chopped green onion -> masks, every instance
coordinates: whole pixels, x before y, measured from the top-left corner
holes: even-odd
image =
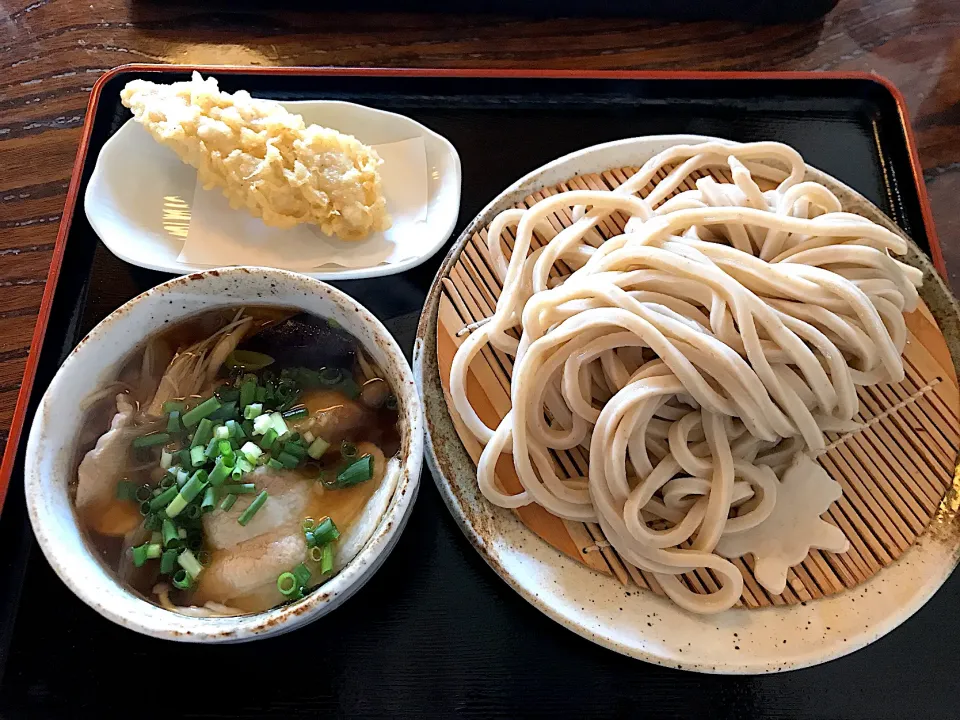
[[[271,457],[267,462],[267,466],[273,469],[282,470],[280,469],[285,469],[285,466],[280,462],[274,458]]]
[[[190,575],[185,570],[181,569],[175,573],[172,581],[175,587],[182,590],[187,590],[193,585],[193,581]]]
[[[226,421],[225,425],[231,438],[243,438],[245,435],[241,425],[235,420],[231,419]]]
[[[217,459],[214,469],[210,472],[208,480],[210,484],[214,487],[220,486],[230,474],[231,469],[223,461],[223,457]]]
[[[165,470],[169,469],[172,465],[173,455],[164,448],[161,452],[160,467]]]
[[[181,468],[177,473],[177,483],[178,487],[182,487],[188,480],[189,474],[186,470]]]
[[[251,463],[256,463],[257,459],[262,455],[263,450],[253,442],[247,441],[240,449],[241,454]]]
[[[341,456],[346,460],[354,460],[358,454],[358,450],[356,445],[348,441],[343,441],[341,445]]]
[[[263,403],[267,398],[267,392],[265,387],[257,386],[255,394],[255,402]]]
[[[145,484],[136,489],[135,495],[135,499],[141,502],[144,502],[150,500],[152,496],[152,492],[153,488],[146,484]]]
[[[289,596],[295,593],[299,586],[295,575],[290,572],[284,572],[278,576],[277,583],[278,590],[285,596]]]
[[[297,442],[287,441],[283,447],[284,452],[291,454],[301,460],[305,458],[307,454],[306,448]]]
[[[179,464],[184,467],[191,467],[192,463],[191,456],[191,448],[184,448],[178,452],[179,458]]]
[[[226,496],[223,501],[220,505],[220,509],[225,512],[230,510],[236,501],[237,499],[237,495],[231,493]]]
[[[204,451],[204,456],[208,459],[212,459],[217,456],[219,447],[219,441],[214,438],[211,438]]]
[[[246,459],[246,457],[241,456],[236,459],[235,469],[239,469],[241,474],[251,472],[253,471],[256,463],[252,463]],[[262,455],[258,458],[258,462],[265,460]]]
[[[258,371],[274,363],[274,359],[270,356],[265,354],[248,350],[235,350],[228,355],[224,363],[227,368],[233,370],[238,369],[252,371]]]
[[[230,440],[217,440],[218,451],[219,455],[233,455],[233,448],[229,441]]]
[[[204,496],[200,507],[201,513],[206,513],[214,510],[216,502],[216,489],[212,486],[208,486],[205,491]]]
[[[180,432],[182,428],[180,422],[180,411],[174,410],[169,415],[167,425],[167,433],[175,433]]]
[[[209,565],[211,560],[211,554],[205,550],[199,550],[196,554],[196,558],[201,565],[205,567]]]
[[[289,432],[289,429],[282,416],[279,412],[274,412],[269,415],[272,427],[277,433],[279,437]]]
[[[182,551],[177,558],[178,563],[194,580],[199,576],[203,569],[201,564],[189,548]]]
[[[306,586],[311,576],[310,570],[302,563],[301,563],[293,569],[292,572],[300,586]]]
[[[287,469],[294,469],[300,464],[300,459],[294,455],[284,451],[279,454],[276,459]]]
[[[209,415],[209,419],[213,421],[227,421],[225,420],[234,418],[237,411],[237,402],[233,400],[223,402],[222,406]]]
[[[166,489],[176,486],[176,476],[177,478],[176,470],[168,471],[160,481],[160,488],[165,490]]]
[[[315,460],[320,459],[329,447],[329,443],[320,437],[316,437],[309,445],[307,452],[308,455]]]
[[[258,443],[261,448],[265,450],[268,450],[278,438],[278,433],[271,427],[264,433]],[[269,416],[260,416],[263,417],[267,417],[269,420]]]
[[[203,545],[202,535],[198,534],[195,534],[190,536],[187,540],[187,547],[191,550],[196,551],[200,551]],[[194,508],[197,506],[190,506]]]
[[[222,492],[230,494],[252,494],[256,492],[256,488],[254,483],[245,483],[243,484],[230,484],[222,486]]]
[[[254,402],[256,397],[257,383],[255,379],[244,381],[240,388],[239,403],[240,407],[244,408],[244,417],[248,417],[246,414],[246,409]]]
[[[161,557],[160,570],[161,574],[168,575],[174,571],[177,563],[178,549],[170,549],[165,551],[164,551]]]
[[[184,426],[188,428],[196,426],[200,421],[217,411],[221,406],[220,401],[215,397],[210,397],[192,409],[183,414],[182,419]]]
[[[224,425],[217,425],[214,430],[214,437],[219,440],[227,440],[231,437],[229,428]]]
[[[217,389],[215,393],[219,400],[224,403],[231,402],[235,403],[239,398],[239,391],[230,385],[223,385]]]
[[[201,512],[200,507],[196,504],[190,504],[184,509],[184,514],[188,520],[196,520],[200,518]]]
[[[190,449],[190,460],[189,465],[194,468],[197,468],[206,463],[206,457],[204,448],[200,446],[197,446]]]
[[[272,427],[272,422],[269,414],[261,414],[253,419],[253,425],[254,435],[265,435]]]
[[[202,470],[197,470],[187,482],[172,499],[166,507],[166,515],[171,518],[174,517],[184,510],[187,506],[200,492],[204,487],[208,478],[206,471]]]
[[[396,410],[398,406],[398,401],[395,395],[389,394],[386,399],[385,403],[385,407],[389,410]]]
[[[115,498],[122,500],[133,501],[137,500],[137,489],[133,482],[126,480],[122,480],[117,483],[115,491]]]
[[[245,527],[253,517],[265,503],[268,497],[268,492],[264,489],[243,512],[238,516],[238,523]]]
[[[316,438],[310,431],[307,431],[302,434],[303,442],[308,446],[313,443]]]
[[[327,574],[333,570],[333,548],[332,544],[323,545],[321,561],[321,574]]]
[[[338,539],[340,535],[339,531],[334,522],[331,518],[327,517],[322,519],[313,531],[316,545],[322,545],[330,543]]]
[[[313,518],[307,517],[301,521],[301,528],[303,532],[311,532],[316,527],[316,523]]]
[[[161,557],[162,551],[161,545],[158,543],[152,543],[152,542],[146,545],[146,559],[156,559]]]
[[[343,488],[348,487],[370,480],[373,476],[373,457],[370,455],[365,455],[352,463],[339,472],[335,482],[327,487]]]
[[[150,501],[150,507],[151,511],[156,511],[168,506],[171,502],[178,494],[178,488],[174,487],[169,487]]]
[[[182,528],[182,527],[178,529],[177,534],[178,532],[178,537],[182,540],[186,540],[188,533],[186,529],[187,528]]]
[[[169,414],[175,412],[182,413],[185,407],[184,403],[177,401],[167,401],[162,404],[162,412]]]
[[[243,415],[244,419],[249,420],[254,420],[262,414],[263,414],[263,407],[262,403],[251,403],[244,408]]]
[[[213,436],[213,422],[208,418],[204,418],[199,421],[191,442],[191,447],[206,446]]]
[[[146,552],[147,544],[132,548],[132,559],[135,567],[141,567],[145,564],[147,557]]]
[[[162,515],[158,512],[149,512],[145,517],[143,523],[143,528],[148,531],[152,531],[160,529],[162,521]]]
[[[162,533],[163,543],[165,547],[176,548],[180,546],[180,539],[177,528],[170,519],[164,519],[162,523]]]
[[[171,435],[165,432],[157,432],[135,438],[132,443],[134,448],[147,448],[165,444],[170,441]]]
[[[331,387],[339,384],[343,378],[343,373],[339,368],[331,367],[326,367],[321,370],[319,374],[319,380],[322,385],[329,386]]]
[[[311,560],[316,563],[321,563],[323,554],[323,548],[319,546],[313,546],[309,548],[308,553]]]
[[[282,413],[282,417],[286,420],[298,420],[307,417],[309,414],[307,408],[301,405]]]

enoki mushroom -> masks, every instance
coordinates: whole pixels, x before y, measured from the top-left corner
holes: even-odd
[[[712,142],[672,147],[652,159],[615,191],[570,191],[550,196],[526,210],[508,209],[494,219],[488,233],[488,252],[504,286],[492,318],[473,328],[455,356],[451,371],[452,401],[466,425],[484,446],[478,467],[479,489],[494,504],[511,509],[536,502],[560,518],[598,523],[622,559],[654,574],[669,598],[690,611],[709,614],[731,608],[742,594],[741,570],[717,551],[722,539],[759,529],[773,511],[784,472],[800,451],[813,456],[825,447],[824,432],[856,429],[857,386],[904,379],[901,355],[907,336],[903,313],[916,308],[922,273],[892,257],[908,251],[901,236],[862,217],[843,212],[838,198],[823,185],[804,180],[805,166],[797,151],[769,142],[739,145]],[[514,357],[510,410],[496,428],[485,426],[466,395],[466,377],[473,358],[488,344]],[[562,478],[552,454],[580,446],[589,450],[589,477]],[[523,490],[513,495],[498,485],[494,468],[503,453],[510,453]],[[720,588],[709,594],[694,594],[679,576],[695,569],[711,570]],[[596,227],[616,211],[628,219],[621,234],[604,241]],[[551,214],[573,208],[574,223],[556,233],[546,220]],[[508,260],[501,236],[514,227],[514,249]],[[728,180],[692,179],[697,171],[709,171]],[[635,194],[652,182],[656,185],[644,199]],[[547,242],[534,250],[534,231]]]

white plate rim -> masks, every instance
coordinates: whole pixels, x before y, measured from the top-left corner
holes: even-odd
[[[398,262],[359,268],[346,268],[339,270],[295,271],[318,280],[353,280],[389,276],[417,267],[436,255],[449,239],[458,221],[462,182],[462,169],[458,151],[448,139],[417,121],[404,115],[352,102],[333,100],[307,100],[303,101],[278,101],[287,109],[295,112],[305,107],[319,104],[360,109],[364,112],[388,118],[416,129],[426,141],[436,143],[452,162],[451,180],[454,190],[445,222],[432,243],[419,255]],[[84,193],[84,213],[91,227],[107,248],[120,259],[138,267],[179,275],[208,271],[214,266],[178,262],[175,258],[170,263],[158,263],[142,259],[127,249],[137,247],[136,243],[123,242],[109,232],[94,208],[97,193],[106,173],[101,158],[122,131],[136,122],[132,117],[107,139],[101,149]]]
[[[627,656],[669,667],[715,674],[754,674],[780,672],[820,664],[849,654],[887,634],[919,610],[942,585],[960,561],[960,538],[954,513],[940,522],[936,517],[900,559],[851,590],[799,605],[752,610],[734,609],[715,616],[694,616],[681,610],[666,599],[642,590],[625,599],[618,581],[595,572],[555,550],[522,524],[511,512],[491,506],[476,491],[476,483],[458,487],[442,468],[452,460],[437,453],[463,453],[451,461],[457,467],[466,455],[452,425],[440,385],[436,362],[438,283],[455,264],[467,237],[488,223],[494,213],[531,193],[581,173],[639,164],[670,145],[716,141],[737,145],[729,140],[697,135],[663,135],[632,138],[597,145],[565,155],[525,175],[497,196],[472,221],[451,248],[437,276],[421,318],[414,354],[414,375],[424,401],[427,434],[426,459],[440,493],[462,531],[493,570],[526,600],[552,619],[586,639]],[[635,603],[634,616],[644,613],[652,630],[640,629],[634,638],[618,632],[617,621],[600,617],[593,598],[581,595],[572,602],[538,577],[553,573],[555,578],[573,576],[579,581],[621,590],[619,607]],[[689,647],[668,646],[655,629],[666,619],[692,628],[699,643],[707,630],[711,641],[728,636],[729,650],[708,656],[691,642]],[[861,195],[838,180],[808,165],[808,171],[831,186],[848,207],[851,200],[874,209],[877,222],[904,233]],[[911,242],[910,261],[924,270],[924,283],[935,283],[956,316],[960,310],[932,264]],[[803,632],[824,633],[822,641],[809,643],[797,653],[789,641],[779,656],[770,649]],[[790,637],[769,636],[770,617],[790,621],[797,630]],[[864,624],[853,618],[868,605],[873,613]],[[766,652],[751,654],[751,644],[763,644]],[[889,598],[896,594],[899,599],[892,608]],[[888,599],[877,601],[885,591]]]

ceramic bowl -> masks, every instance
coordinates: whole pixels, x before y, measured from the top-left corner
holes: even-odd
[[[281,270],[237,266],[179,277],[152,288],[128,302],[97,325],[68,356],[39,403],[29,437],[25,473],[25,488],[30,520],[41,548],[56,573],[81,600],[111,621],[146,635],[181,641],[210,643],[247,641],[292,630],[326,615],[357,591],[379,568],[398,539],[417,495],[423,450],[423,426],[421,406],[408,363],[393,337],[369,311],[345,294],[315,279]],[[110,382],[150,332],[209,310],[248,304],[293,307],[332,319],[357,338],[367,352],[384,371],[399,400],[401,432],[401,471],[397,487],[377,528],[360,551],[336,576],[301,600],[261,613],[225,618],[195,618],[168,611],[127,590],[103,564],[81,530],[67,489],[77,467],[77,438],[85,415],[79,408],[92,389]]]

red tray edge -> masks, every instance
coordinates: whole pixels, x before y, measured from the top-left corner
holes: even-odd
[[[673,80],[741,80],[745,79],[766,80],[831,79],[872,81],[879,84],[894,98],[907,141],[913,177],[934,265],[946,280],[947,274],[927,195],[915,139],[904,96],[893,82],[879,74],[855,71],[783,71],[769,72],[755,71],[739,72],[717,71],[636,71],[628,70],[594,71],[537,69],[457,69],[401,68],[212,66],[205,65],[127,64],[106,71],[94,84],[87,107],[78,150],[68,189],[48,275],[0,468],[0,513],[3,507],[11,476],[36,373],[40,350],[45,337],[50,311],[76,203],[95,113],[103,86],[116,75],[125,72],[177,71],[194,70],[206,73],[233,74],[393,77],[514,78]]]

